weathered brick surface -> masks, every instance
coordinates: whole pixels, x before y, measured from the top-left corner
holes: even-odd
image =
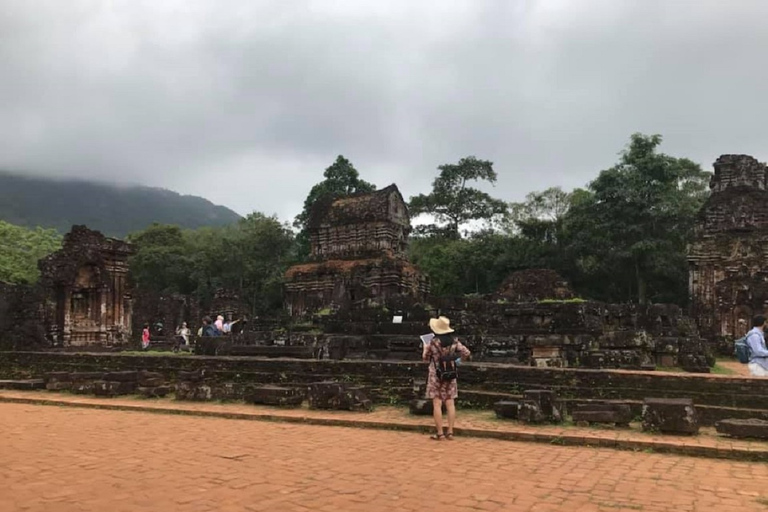
[[[137,390],[138,394],[146,398],[159,398],[167,396],[171,390],[169,386],[161,385],[162,386],[150,387],[138,387]]]
[[[471,405],[491,408],[493,403],[507,398],[489,396],[482,393],[521,393],[525,389],[554,389],[565,401],[591,399],[629,400],[637,404],[632,413],[639,414],[642,400],[647,397],[678,398],[692,398],[700,409],[702,424],[711,425],[717,420],[735,417],[768,419],[768,379],[645,372],[621,372],[601,370],[553,369],[494,364],[462,363],[459,387],[459,400],[472,399]],[[406,403],[412,398],[410,391],[414,382],[425,382],[427,367],[418,362],[347,361],[309,361],[228,357],[130,356],[111,354],[83,354],[16,352],[0,352],[0,378],[26,378],[43,376],[48,372],[66,370],[64,378],[68,378],[68,371],[98,371],[145,370],[157,372],[169,381],[202,379],[201,370],[206,369],[208,379],[220,382],[236,381],[256,385],[286,385],[297,387],[321,380],[334,380],[352,382],[371,388],[371,396],[382,402],[388,402],[394,397]]]
[[[768,439],[768,421],[756,419],[728,419],[717,422],[715,426],[718,432],[732,437],[741,438]]]
[[[369,411],[373,409],[373,405],[371,401],[367,396],[362,388],[346,385],[345,383],[331,382],[318,382],[310,384],[307,394],[310,409],[317,409],[343,410],[360,411]]]
[[[274,386],[260,386],[249,389],[246,393],[244,398],[247,403],[266,405],[285,406],[297,406],[301,404],[305,398],[306,392],[300,389]]]
[[[688,399],[665,399],[649,398],[644,401],[643,412],[643,430],[650,431],[655,431],[672,434],[697,434],[699,430],[698,416],[692,400]]]
[[[494,404],[494,411],[497,417],[501,419],[518,419],[520,406],[520,402],[516,401],[499,401]]]
[[[409,433],[185,417],[181,416],[0,404],[0,430],[3,434],[3,463],[0,467],[0,510],[35,512],[138,512],[142,511],[221,512],[252,510],[383,511],[387,510],[420,511],[435,510],[435,503],[445,512],[481,510],[526,512],[585,511],[642,511],[665,512],[698,511],[739,512],[761,510],[768,485],[768,465],[591,448],[577,448],[458,437],[454,442],[431,442],[425,436]],[[424,491],[434,485],[434,473],[413,462],[437,460],[472,461],[451,466],[451,478],[461,483],[456,492],[441,493],[438,498]],[[189,475],[205,475],[205,484]]]
[[[29,390],[45,389],[45,379],[22,379],[20,380],[0,380],[0,389]]]
[[[572,413],[572,418],[575,422],[598,423],[612,423],[620,425],[627,425],[632,421],[633,417],[632,410],[630,404],[613,402],[614,403],[603,403],[577,404]]]

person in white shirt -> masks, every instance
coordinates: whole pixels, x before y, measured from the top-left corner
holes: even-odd
[[[750,350],[750,359],[748,365],[750,372],[753,376],[764,377],[768,377],[768,351],[766,348],[764,331],[766,326],[766,317],[762,315],[758,315],[753,318],[753,328],[748,332],[746,340]]]

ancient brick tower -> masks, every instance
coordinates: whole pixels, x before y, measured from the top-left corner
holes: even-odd
[[[428,292],[426,278],[407,260],[405,252],[411,225],[407,207],[397,187],[392,185],[372,193],[355,195],[316,203],[310,213],[309,230],[311,248],[310,263],[293,266],[286,273],[286,305],[291,314],[296,316],[328,307],[351,307],[370,304],[379,300],[405,295],[420,298]]]
[[[126,343],[130,340],[132,307],[130,289],[127,279],[128,267],[127,258],[134,252],[128,243],[107,237],[84,226],[73,226],[71,232],[65,235],[62,249],[41,260],[38,264],[41,271],[41,284],[48,293],[47,305],[49,321],[49,334],[55,343],[66,346],[71,345],[112,344]]]
[[[742,336],[750,327],[750,320],[753,315],[765,312],[768,304],[768,167],[748,155],[721,155],[714,164],[714,174],[710,183],[711,193],[698,215],[694,238],[688,252],[691,305],[692,316],[696,319],[702,336],[712,340]]]

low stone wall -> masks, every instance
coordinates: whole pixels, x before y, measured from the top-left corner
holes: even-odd
[[[567,402],[574,403],[590,400],[622,399],[636,402],[638,411],[643,398],[691,398],[701,411],[703,425],[725,418],[768,418],[768,380],[734,377],[623,371],[556,368],[539,368],[487,363],[467,363],[460,366],[460,399],[463,406],[490,408],[495,401],[515,398],[528,389],[551,389]],[[159,372],[170,381],[175,382],[178,372],[205,369],[207,378],[215,382],[230,382],[304,387],[310,383],[322,381],[345,382],[363,386],[377,403],[404,403],[413,397],[414,384],[422,384],[426,379],[426,366],[419,362],[306,360],[239,357],[209,357],[165,355],[144,356],[103,353],[0,352],[0,379],[36,378],[52,371],[114,371],[141,370]]]

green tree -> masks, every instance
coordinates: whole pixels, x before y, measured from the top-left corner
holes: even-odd
[[[56,230],[39,228],[30,229],[0,221],[0,282],[16,284],[31,284],[37,281],[39,274],[37,264],[39,260],[61,248],[62,238]]]
[[[634,134],[615,167],[602,171],[585,191],[576,191],[564,221],[570,259],[575,262],[576,280],[590,287],[596,298],[613,301],[633,300],[643,304],[650,300],[684,303],[687,296],[687,266],[685,258],[686,245],[690,237],[695,217],[706,196],[709,176],[699,165],[686,158],[676,158],[656,151],[662,140],[661,135]]]
[[[282,223],[275,216],[267,216],[255,212],[243,219],[235,226],[221,230],[219,242],[210,247],[207,261],[214,269],[210,274],[219,285],[236,291],[240,297],[250,308],[253,315],[282,307],[282,281],[284,272],[294,257],[294,237],[290,227]]]
[[[171,225],[154,224],[144,230],[128,235],[127,240],[135,245],[136,252],[130,259],[130,274],[132,280],[138,288],[153,291],[159,293],[181,293],[188,294],[194,292],[197,286],[193,278],[194,268],[194,262],[192,248],[179,226]]]
[[[302,212],[296,216],[293,225],[299,231],[297,238],[299,258],[304,259],[309,253],[308,224],[312,208],[318,200],[346,196],[358,193],[372,192],[377,189],[375,185],[361,179],[358,172],[349,160],[339,155],[334,163],[323,172],[324,180],[313,186],[305,200]]]
[[[562,225],[563,220],[571,205],[571,193],[565,192],[559,187],[553,187],[542,191],[532,192],[527,194],[524,202],[510,203],[504,227],[507,232],[517,234],[530,234],[531,236],[552,239],[556,237]]]
[[[438,222],[421,229],[424,231],[441,234],[448,238],[458,239],[461,235],[460,228],[468,222],[480,220],[488,222],[505,213],[507,209],[505,202],[493,198],[488,194],[467,185],[474,181],[483,181],[494,184],[498,178],[491,161],[477,159],[473,155],[462,159],[456,164],[445,164],[438,167],[440,173],[432,183],[433,190],[429,195],[421,194],[410,199],[410,210],[412,215],[417,216],[423,214],[431,215]]]

